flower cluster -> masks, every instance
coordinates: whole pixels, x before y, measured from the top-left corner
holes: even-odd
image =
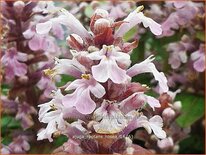
[[[165,94],[160,95],[159,100],[161,107],[156,110],[155,113],[156,114],[160,115],[163,119],[164,123],[164,127],[163,128],[166,132],[168,137],[164,139],[158,140],[155,135],[147,135],[149,134],[142,130],[137,131],[134,138],[145,142],[145,147],[147,147],[151,152],[158,153],[178,153],[179,149],[179,142],[183,139],[187,137],[189,132],[190,132],[190,127],[184,128],[182,128],[175,122],[177,117],[180,115],[181,111],[182,105],[181,101],[174,101],[175,97],[176,97],[177,93],[180,93],[180,89],[174,92],[168,91],[168,93],[163,93]]]
[[[106,10],[100,9],[96,9],[90,20],[90,28],[91,32],[88,32],[80,22],[69,12],[63,9],[58,12],[59,16],[50,19],[44,22],[37,24],[36,29],[37,33],[41,35],[47,34],[52,30],[55,25],[60,24],[69,29],[70,34],[66,39],[68,44],[72,50],[73,59],[55,59],[55,66],[44,71],[52,78],[58,75],[69,75],[77,78],[73,82],[69,82],[64,86],[53,91],[52,98],[49,102],[39,105],[39,121],[48,125],[38,133],[38,140],[48,139],[51,143],[54,137],[61,134],[65,135],[70,139],[62,147],[56,150],[56,152],[61,151],[69,153],[132,153],[136,151],[148,152],[139,146],[133,146],[132,141],[126,136],[133,130],[142,127],[146,129],[149,134],[154,133],[158,139],[162,139],[166,138],[166,134],[163,128],[163,120],[160,115],[148,116],[143,114],[142,109],[150,107],[153,110],[161,107],[159,100],[144,93],[150,88],[137,82],[131,82],[132,77],[144,73],[152,73],[156,81],[158,81],[158,91],[160,94],[168,92],[167,80],[164,73],[158,71],[153,63],[154,58],[152,55],[142,62],[131,66],[130,54],[137,45],[138,40],[131,43],[123,41],[122,37],[132,28],[141,22],[145,28],[149,28],[154,35],[160,35],[162,32],[161,26],[153,20],[145,16],[142,11],[143,7],[142,5],[132,12],[122,21],[114,21]],[[116,138],[109,138],[106,136],[116,136]],[[103,142],[108,139],[107,143]]]
[[[203,94],[204,89],[201,84],[203,79],[202,77],[205,70],[205,53],[204,55],[205,47],[204,42],[205,42],[203,33],[204,34],[205,29],[204,26],[204,4],[201,2],[184,1],[180,2],[176,1],[167,2],[162,6],[157,4],[153,4],[147,14],[161,23],[163,32],[159,38],[168,37],[173,38],[178,36],[178,41],[171,41],[166,44],[166,49],[169,54],[168,63],[171,68],[167,75],[168,77],[168,85],[173,88],[177,88],[178,84],[180,84],[182,90],[186,90],[194,92],[198,92],[199,94]],[[195,86],[192,84],[194,83],[198,84]],[[160,9],[162,11],[156,11]],[[181,75],[178,73],[181,72]]]

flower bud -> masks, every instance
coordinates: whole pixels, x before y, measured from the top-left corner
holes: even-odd
[[[97,15],[103,17],[101,18],[106,18],[110,15],[109,14],[106,10],[100,9],[96,9],[96,12],[95,10],[94,15]]]
[[[28,82],[28,77],[25,75],[21,76],[18,78],[18,80],[19,82],[23,84],[26,84],[24,83]]]
[[[176,101],[175,103],[174,101],[173,107],[175,110],[180,111],[182,107],[181,101]]]
[[[166,150],[173,147],[174,145],[173,139],[170,137],[160,140],[158,140],[157,145],[161,150]]]
[[[162,113],[162,115],[163,119],[168,120],[172,120],[170,119],[174,118],[175,114],[175,111],[171,108],[169,107],[165,109],[164,110]]]
[[[78,50],[82,50],[84,46],[84,41],[83,40],[79,35],[75,34],[70,34],[72,35],[69,35],[66,39],[69,46],[74,49]]]
[[[25,3],[22,1],[18,1],[14,2],[13,6],[15,10],[17,13],[21,13],[24,7],[25,7]]]
[[[179,145],[176,144],[173,149],[174,154],[175,153],[178,153],[179,149]]]
[[[102,18],[101,18],[97,20],[94,25],[94,33],[97,34],[103,33],[109,26],[110,28],[110,21],[106,19]]]

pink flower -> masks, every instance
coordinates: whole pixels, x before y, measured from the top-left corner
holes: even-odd
[[[118,84],[123,83],[129,78],[126,73],[126,71],[118,66],[118,63],[121,64],[119,63],[123,64],[128,67],[130,65],[131,61],[130,62],[130,57],[128,54],[121,52],[120,52],[118,48],[113,46],[108,46],[104,45],[102,50],[89,54],[88,57],[93,60],[101,60],[99,64],[94,66],[92,66],[92,72],[94,79],[100,82],[105,82],[109,79],[111,79],[113,82]]]
[[[123,129],[125,128],[127,124],[127,120],[121,111],[118,109],[117,104],[114,103],[114,104],[108,102],[104,100],[101,106],[95,111],[93,116],[95,121],[97,121],[97,123],[93,125],[94,129],[97,133],[106,134],[112,134],[119,133]]]
[[[103,97],[104,93],[105,95],[105,90],[103,86],[97,82],[95,80],[91,75],[87,74],[82,74],[82,79],[78,79],[72,82],[65,90],[75,90],[72,94],[68,94],[63,97],[62,102],[65,107],[71,107],[75,106],[77,110],[78,111],[83,114],[89,114],[93,112],[96,107],[96,103],[91,99],[90,92],[96,97],[99,98]]]
[[[25,103],[20,104],[18,107],[18,111],[16,115],[16,119],[21,121],[21,124],[24,130],[25,130],[30,127],[34,125],[34,123],[31,116],[33,114],[37,114],[37,113],[36,109],[32,106],[31,106],[24,102]]]
[[[86,70],[86,68],[77,61],[76,58],[70,59],[72,60],[68,59],[61,59],[55,58],[55,64],[56,64],[54,68],[52,69],[47,69],[46,68],[45,73],[48,75],[52,77],[56,76],[54,75],[65,74],[70,75],[76,77],[76,78],[80,78],[82,73],[84,73]]]
[[[135,93],[130,96],[122,101],[121,100],[120,107],[121,111],[125,112],[126,113],[127,113],[135,109],[138,109],[142,107],[145,103],[145,102],[149,104],[149,106],[154,110],[152,111],[156,110],[153,108],[157,107],[161,107],[161,106],[158,100],[153,97],[146,95],[142,92],[139,92]]]
[[[123,23],[115,33],[115,38],[122,37],[123,37],[123,35],[136,25],[142,22],[144,27],[146,28],[149,27],[152,33],[156,35],[161,35],[162,33],[161,25],[157,23],[153,20],[152,19],[145,16],[144,15],[142,12],[140,12],[143,8],[143,6],[141,6],[139,7],[128,15],[123,21],[125,21],[125,23]]]
[[[152,54],[151,56],[147,58],[147,59],[142,62],[138,64],[136,64],[127,70],[127,74],[131,77],[132,77],[139,74],[144,73],[151,73],[154,75],[155,81],[156,79],[159,83],[159,91],[160,93],[165,92],[167,92],[168,91],[167,80],[163,72],[158,72],[158,71],[155,66],[152,62],[154,59]]]
[[[153,130],[153,132],[157,137],[161,139],[166,138],[166,134],[164,130],[162,130],[163,125],[163,121],[161,117],[158,115],[156,115],[154,116],[148,120],[149,119],[145,116],[140,116],[136,121],[138,127],[144,127],[147,131],[150,135],[151,134]]]
[[[204,72],[205,68],[205,52],[204,54],[205,49],[204,51],[205,46],[203,44],[201,45],[200,46],[199,50],[194,52],[191,54],[191,58],[194,62],[193,66],[196,71],[200,72]]]
[[[60,16],[56,18],[51,18],[49,21],[42,23],[37,24],[36,29],[37,33],[40,34],[47,34],[55,25],[60,23],[61,24],[66,26],[70,31],[70,32],[78,35],[82,37],[83,39],[83,40],[87,41],[92,39],[91,35],[89,33],[80,22],[80,21],[76,19],[73,15],[66,10],[65,9],[61,9],[60,12]]]
[[[20,62],[24,62],[27,61],[27,54],[19,52],[14,48],[9,48],[11,49],[8,49],[1,59],[2,63],[5,68],[5,72],[6,78],[9,82],[11,80],[15,77],[13,76],[22,76],[26,74],[27,72],[27,65],[23,63]]]
[[[54,98],[49,102],[40,105],[37,107],[40,107],[39,114],[39,118],[40,122],[46,123],[48,124],[46,128],[41,130],[40,131],[37,136],[38,136],[37,140],[40,140],[47,139],[51,142],[53,141],[52,137],[51,137],[53,133],[57,131],[61,131],[66,128],[66,123],[63,118],[63,111],[65,108],[62,104],[62,100],[63,95],[62,95],[60,90],[58,90],[53,94],[54,96]]]
[[[9,143],[9,148],[11,151],[11,153],[19,154],[23,154],[30,149],[30,146],[28,142],[28,138],[25,136],[19,135],[19,136],[15,138],[13,142],[10,144]]]

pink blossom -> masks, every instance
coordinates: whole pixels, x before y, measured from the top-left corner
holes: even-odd
[[[19,105],[18,107],[18,111],[16,115],[16,119],[21,121],[21,124],[24,130],[34,125],[34,123],[31,116],[33,114],[37,114],[37,113],[36,109],[32,106],[31,106],[24,102],[24,103]]]
[[[166,134],[164,130],[162,130],[163,125],[163,121],[161,117],[158,115],[156,115],[154,116],[148,120],[146,116],[141,116],[136,120],[138,125],[138,127],[144,127],[147,131],[150,135],[151,134],[153,130],[153,132],[157,137],[161,139],[166,138]]]
[[[19,52],[14,48],[9,48],[11,49],[8,49],[1,59],[2,63],[5,68],[6,79],[9,81],[13,79],[15,75],[16,76],[22,76],[26,74],[27,72],[27,65],[23,63],[21,63],[27,61],[27,54]]]
[[[139,74],[144,73],[151,73],[154,75],[155,81],[156,79],[159,83],[159,87],[160,89],[159,91],[160,93],[165,92],[167,92],[168,91],[167,80],[163,72],[159,72],[156,68],[154,64],[152,62],[154,59],[152,55],[151,56],[147,58],[147,59],[142,62],[138,64],[136,64],[127,70],[127,74],[131,77],[132,77]]]
[[[144,104],[145,102],[149,104],[149,106],[154,110],[152,111],[156,110],[153,108],[161,107],[161,106],[158,100],[153,97],[146,95],[142,92],[138,92],[133,94],[132,95],[125,99],[126,100],[121,101],[120,105],[120,109],[126,113],[127,113],[133,110],[133,109],[137,109],[141,108]]]
[[[127,120],[121,111],[118,108],[116,103],[112,104],[107,101],[104,100],[100,107],[96,110],[95,111],[93,116],[95,121],[97,121],[97,123],[93,125],[94,129],[97,133],[106,134],[113,134],[118,133],[123,130],[122,129],[126,127],[127,123]]]
[[[103,46],[102,50],[89,54],[88,57],[93,60],[101,60],[99,64],[97,65],[92,66],[92,72],[94,79],[95,79],[100,82],[105,82],[109,79],[111,79],[114,83],[118,83],[117,84],[126,82],[126,81],[129,77],[127,76],[126,71],[118,66],[118,63],[121,63],[127,66],[127,68],[130,64],[132,62],[130,61],[130,57],[128,54],[121,52],[120,52],[118,48],[113,46]]]
[[[78,111],[83,114],[89,114],[93,112],[96,107],[96,103],[92,100],[90,96],[90,91],[95,97],[99,98],[103,97],[104,93],[105,95],[105,90],[103,86],[97,82],[96,82],[94,78],[87,74],[83,74],[82,77],[82,79],[78,79],[72,82],[65,90],[76,90],[71,94],[69,94],[65,95],[62,101],[63,105],[66,107],[71,107],[75,106],[77,110]],[[79,97],[80,96],[82,97]]]
[[[70,32],[78,35],[82,37],[84,41],[91,40],[92,37],[91,36],[81,23],[70,13],[66,10],[65,9],[61,9],[60,12],[60,16],[56,18],[51,18],[49,21],[42,23],[37,24],[36,29],[37,33],[40,34],[47,34],[55,25],[60,23],[61,24],[66,26],[70,31]]]
[[[200,44],[199,50],[194,52],[191,54],[191,58],[194,62],[193,66],[195,70],[199,72],[203,72],[205,69],[205,57],[204,50],[205,46],[202,44],[201,46]]]
[[[143,9],[143,6],[141,6],[139,7],[128,15],[123,21],[126,23],[123,23],[115,33],[115,38],[122,37],[123,37],[123,35],[136,25],[142,22],[144,27],[146,28],[149,27],[152,33],[156,35],[161,35],[162,33],[161,25],[157,23],[153,20],[152,19],[145,16],[144,15],[140,10]]]
[[[54,94],[54,97],[50,102],[39,105],[40,109],[39,112],[39,118],[40,122],[46,123],[48,124],[46,128],[39,131],[40,132],[36,135],[38,136],[37,140],[40,140],[47,139],[51,142],[53,141],[52,137],[51,137],[54,132],[59,131],[60,131],[66,128],[66,123],[63,118],[63,112],[64,106],[63,108],[62,102],[61,100],[63,96],[60,91],[61,90],[57,90]]]

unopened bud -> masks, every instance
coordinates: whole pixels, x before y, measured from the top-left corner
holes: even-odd
[[[13,6],[16,12],[21,13],[24,7],[25,7],[25,3],[22,1],[17,1],[15,2],[14,2]]]
[[[180,111],[182,107],[181,101],[176,101],[175,103],[174,101],[173,107],[175,110]]]
[[[69,46],[74,49],[79,50],[83,49],[84,45],[84,41],[83,40],[79,35],[75,34],[70,34],[72,35],[69,35],[66,39]]]
[[[24,75],[22,77],[21,75],[18,79],[19,82],[22,83],[26,83],[28,81],[28,77]]]
[[[173,149],[174,154],[175,153],[178,153],[179,149],[179,145],[175,145]]]
[[[164,110],[162,113],[162,115],[163,119],[168,120],[169,119],[170,121],[173,117],[174,119],[175,114],[175,111],[171,108],[169,107],[165,109]]]
[[[144,8],[144,6],[142,5],[138,7],[137,6],[136,11],[137,13],[141,12]]]
[[[106,19],[102,18],[101,18],[97,20],[94,25],[94,32],[95,34],[99,34],[103,32],[109,27],[110,27],[110,21]]]
[[[108,11],[107,11],[103,9],[96,9],[96,12],[95,10],[94,15],[97,15],[102,17],[103,18],[107,18],[109,15]]]
[[[129,147],[126,149],[126,153],[129,154],[133,154],[135,150],[133,147]]]

